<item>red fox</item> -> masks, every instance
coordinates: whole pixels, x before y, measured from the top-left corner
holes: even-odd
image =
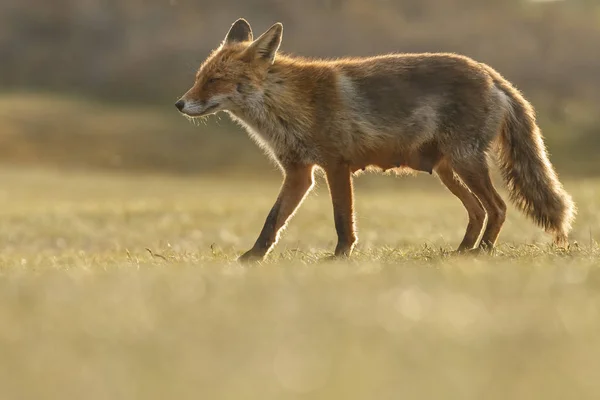
[[[324,171],[333,203],[334,222],[338,238],[334,256],[349,256],[357,241],[353,205],[352,174],[367,168],[423,171],[436,174],[444,185],[462,202],[468,213],[468,227],[457,252],[492,250],[505,220],[506,205],[493,186],[489,173],[488,154],[497,147],[500,168],[514,204],[539,225],[554,236],[556,245],[566,245],[575,213],[574,202],[562,186],[549,160],[533,109],[516,88],[491,67],[463,56],[449,53],[393,54],[364,58],[348,58],[333,60],[316,60],[284,55],[278,51],[282,40],[283,26],[278,22],[255,40],[247,20],[238,19],[231,27],[222,43],[199,68],[193,85],[176,104],[177,110],[190,117],[202,117],[222,110],[246,128],[250,136],[280,165],[284,178],[280,192],[252,249],[242,255],[240,261],[262,260],[277,242],[280,232],[313,186],[313,172],[317,167]]]

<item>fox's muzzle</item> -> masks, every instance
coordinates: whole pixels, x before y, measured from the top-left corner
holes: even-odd
[[[176,108],[183,114],[192,117],[199,117],[207,115],[217,111],[221,105],[221,103],[213,100],[208,102],[189,101],[182,98],[175,103]]]

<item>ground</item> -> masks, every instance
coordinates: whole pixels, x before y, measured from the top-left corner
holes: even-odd
[[[595,240],[600,221],[600,180],[567,180],[566,187],[578,204],[579,213],[570,250],[552,249],[551,238],[511,208],[495,256],[461,257],[450,254],[463,235],[467,216],[460,203],[432,178],[360,177],[356,189],[360,242],[351,261],[324,262],[335,246],[332,209],[322,180],[294,218],[277,247],[262,266],[240,266],[234,260],[253,243],[276,196],[279,181],[252,179],[91,174],[2,168],[0,176],[0,398],[5,399],[394,399],[594,399],[600,396],[597,372],[600,367],[600,250]]]

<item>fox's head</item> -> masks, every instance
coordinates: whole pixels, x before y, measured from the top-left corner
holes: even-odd
[[[283,27],[281,23],[277,23],[254,41],[251,27],[245,19],[238,19],[231,27],[224,40],[218,48],[202,64],[197,72],[194,84],[175,104],[180,112],[191,117],[199,117],[225,110],[234,111],[243,105],[251,102],[261,95],[264,82],[269,68],[274,61],[275,56],[281,42]]]

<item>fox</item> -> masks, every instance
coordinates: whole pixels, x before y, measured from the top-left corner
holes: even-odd
[[[318,59],[288,55],[280,51],[284,26],[277,22],[255,40],[249,22],[241,17],[231,25],[224,39],[198,68],[193,85],[175,104],[179,112],[190,118],[200,118],[223,111],[241,125],[282,171],[283,179],[279,194],[252,248],[237,258],[241,262],[262,261],[273,248],[286,225],[314,185],[314,174],[317,169],[323,173],[331,196],[337,243],[332,258],[350,257],[358,240],[354,208],[353,177],[363,170],[424,172],[437,175],[442,184],[461,201],[467,212],[469,225],[455,253],[493,252],[506,217],[507,206],[491,181],[490,157],[494,154],[512,203],[536,224],[552,235],[556,246],[568,246],[568,237],[576,212],[574,201],[563,187],[549,158],[533,107],[515,86],[488,65],[456,53],[393,53],[378,56]]]

